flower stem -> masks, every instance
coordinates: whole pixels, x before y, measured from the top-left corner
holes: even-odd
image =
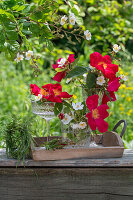
[[[47,126],[47,142],[48,142],[50,134],[50,120],[46,120]]]

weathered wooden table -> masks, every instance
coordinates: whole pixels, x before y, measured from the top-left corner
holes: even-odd
[[[82,159],[70,160],[52,161],[48,161],[36,162],[32,160],[25,160],[25,167],[23,167],[23,162],[19,163],[18,167],[16,168],[17,161],[13,159],[7,159],[5,152],[6,151],[0,150],[0,200],[80,200],[133,200],[133,150],[125,150],[123,158],[111,159]]]

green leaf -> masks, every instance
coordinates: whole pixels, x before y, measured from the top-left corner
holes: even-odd
[[[63,104],[61,103],[56,103],[54,107],[54,113],[56,117],[59,113],[61,113],[61,112],[63,108]]]
[[[17,11],[21,11],[25,9],[25,5],[21,5],[23,6],[19,6],[16,10]]]
[[[12,7],[12,10],[17,10],[19,7],[19,5],[16,5]]]
[[[97,10],[96,8],[91,6],[92,7],[90,7],[86,10],[88,10],[88,13],[93,12],[97,12],[98,8]]]
[[[7,31],[8,30],[15,30],[16,28],[16,24],[12,22],[8,21],[5,21],[3,20],[4,25]]]
[[[111,97],[108,91],[105,91],[105,95],[109,97],[109,98],[111,102],[113,98]]]
[[[23,29],[22,32],[23,33],[27,35],[31,35],[33,33],[31,31]]]
[[[8,45],[9,51],[13,52],[17,52],[19,48],[19,43],[16,41],[9,41],[9,47]]]
[[[52,39],[53,37],[53,36],[50,29],[46,26],[48,25],[44,25],[41,30],[41,35],[45,37],[44,38]]]
[[[82,17],[76,16],[75,16],[77,24],[80,26],[82,26],[84,23]]]
[[[46,39],[46,45],[47,49],[51,52],[52,51],[54,47],[52,42],[50,40]]]
[[[1,31],[0,34],[0,44],[4,44],[5,40],[5,37],[3,33]]]
[[[67,102],[64,100],[63,103],[66,107],[72,108],[72,105]]]
[[[64,68],[65,69],[60,68],[56,68],[55,71],[60,72],[67,70]]]
[[[72,66],[74,66],[78,64],[80,57],[79,55],[74,61],[72,64]]]
[[[18,39],[18,35],[16,31],[12,30],[7,30],[9,31],[6,31],[7,38],[10,40],[17,40]]]
[[[68,12],[68,7],[69,9],[68,5],[61,5],[59,8],[59,10],[67,14]]]
[[[4,10],[0,9],[0,14],[4,14],[10,19],[14,21],[16,21],[14,16],[10,13],[9,13]]]
[[[73,13],[78,16],[79,14],[76,8],[73,7],[71,10],[72,12]]]
[[[5,47],[3,43],[2,45],[0,41],[0,51],[4,51],[3,50]]]
[[[4,10],[0,9],[0,14],[5,14],[7,12]]]
[[[94,88],[96,84],[96,74],[94,73],[88,73],[86,80],[86,85],[88,89]]]
[[[39,42],[40,44],[44,43],[46,39],[44,35],[41,35],[39,38]]]
[[[40,33],[40,26],[34,23],[33,25],[33,22],[30,26],[30,30],[34,35],[38,36]]]
[[[88,70],[84,67],[75,67],[75,68],[71,70],[69,74],[68,73],[67,78],[71,78],[79,76],[85,74],[83,73],[87,73]]]

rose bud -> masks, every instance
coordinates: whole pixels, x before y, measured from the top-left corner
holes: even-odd
[[[58,116],[61,121],[64,117],[64,114],[62,113],[61,112]]]

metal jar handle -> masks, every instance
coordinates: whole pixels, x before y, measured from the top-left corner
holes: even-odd
[[[121,139],[122,138],[125,132],[127,127],[127,123],[126,120],[120,120],[114,127],[112,131],[114,131],[115,132],[118,127],[121,123],[124,123],[124,126],[120,135]]]

